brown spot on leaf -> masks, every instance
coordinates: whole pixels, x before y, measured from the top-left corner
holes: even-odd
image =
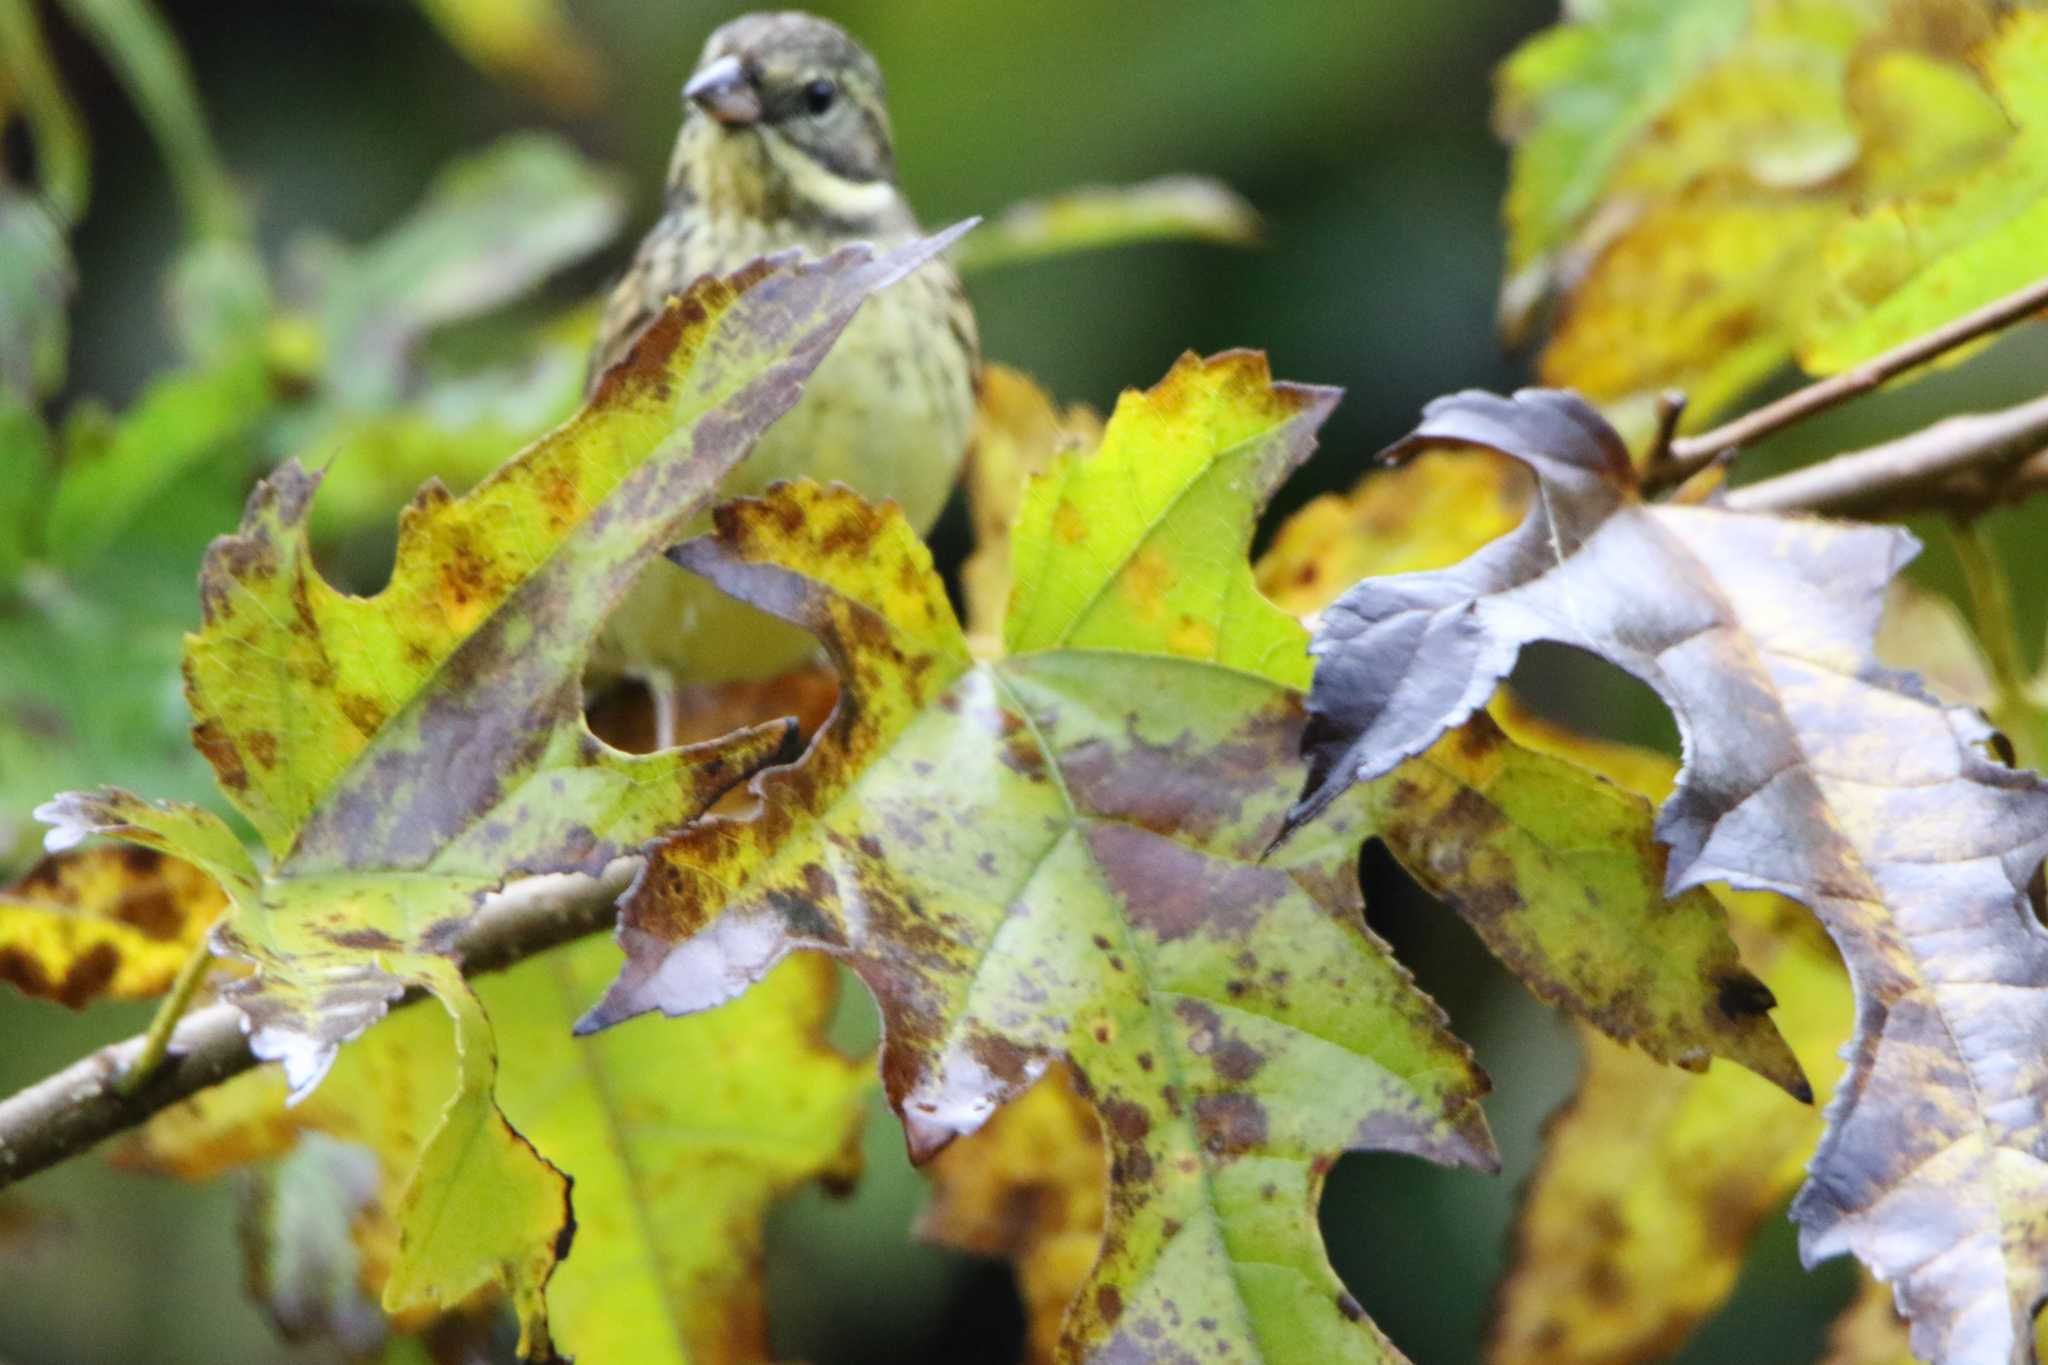
[[[1219,862],[1175,841],[1127,825],[1091,822],[1086,831],[1092,853],[1135,925],[1167,943],[1201,932],[1212,937],[1240,938],[1250,933],[1270,905],[1293,889],[1285,873],[1271,868]]]
[[[1253,1096],[1239,1093],[1205,1095],[1196,1099],[1194,1107],[1196,1127],[1204,1149],[1213,1155],[1235,1157],[1264,1144],[1268,1135],[1268,1118],[1263,1104]]]
[[[235,791],[245,791],[249,784],[248,774],[234,742],[217,720],[208,719],[192,727],[193,744],[213,767],[222,786]]]

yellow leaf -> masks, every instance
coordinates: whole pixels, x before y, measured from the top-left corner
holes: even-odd
[[[1054,1064],[1032,1088],[1002,1108],[981,1130],[956,1141],[927,1166],[934,1197],[919,1218],[918,1232],[926,1238],[971,1252],[1012,1259],[1026,1314],[1030,1365],[1054,1365],[1065,1311],[1084,1284],[1100,1250],[1107,1200],[1107,1161],[1096,1111],[1075,1091],[1075,1078],[1065,1066]]]
[[[1100,440],[1103,421],[1093,410],[1079,404],[1062,411],[1027,375],[994,363],[984,369],[978,398],[976,435],[963,473],[976,547],[961,569],[969,639],[997,644],[1012,585],[1010,537],[1030,477],[1044,473],[1063,451],[1092,449]]]
[[[149,848],[101,846],[51,855],[11,887],[0,891],[0,977],[26,994],[77,1008],[97,1001],[141,999],[163,994],[228,903],[215,881],[192,865]]]

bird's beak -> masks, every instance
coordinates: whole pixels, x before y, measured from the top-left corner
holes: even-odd
[[[728,54],[699,69],[684,87],[683,94],[721,124],[730,127],[748,126],[758,122],[763,112],[759,95],[750,82],[738,57]]]

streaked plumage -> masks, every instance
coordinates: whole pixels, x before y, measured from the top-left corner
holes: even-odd
[[[747,15],[714,32],[686,89],[684,122],[670,163],[666,207],[608,300],[593,354],[592,379],[619,358],[668,297],[704,273],[730,271],[763,254],[793,248],[820,255],[854,240],[890,247],[917,237],[918,224],[898,189],[881,71],[873,58],[836,25],[800,12]],[[767,433],[724,490],[736,496],[797,475],[842,480],[872,498],[894,497],[921,531],[942,509],[969,441],[979,357],[973,314],[950,266],[937,261],[867,302],[808,383],[800,403]],[[654,565],[607,627],[596,655],[600,672],[669,673],[688,682],[762,676],[798,663],[813,647],[808,637],[728,600],[669,564]]]

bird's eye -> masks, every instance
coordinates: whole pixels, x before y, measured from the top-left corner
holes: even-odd
[[[818,78],[807,84],[802,92],[805,106],[811,115],[821,115],[829,110],[836,100],[839,92],[835,83],[827,78]]]

